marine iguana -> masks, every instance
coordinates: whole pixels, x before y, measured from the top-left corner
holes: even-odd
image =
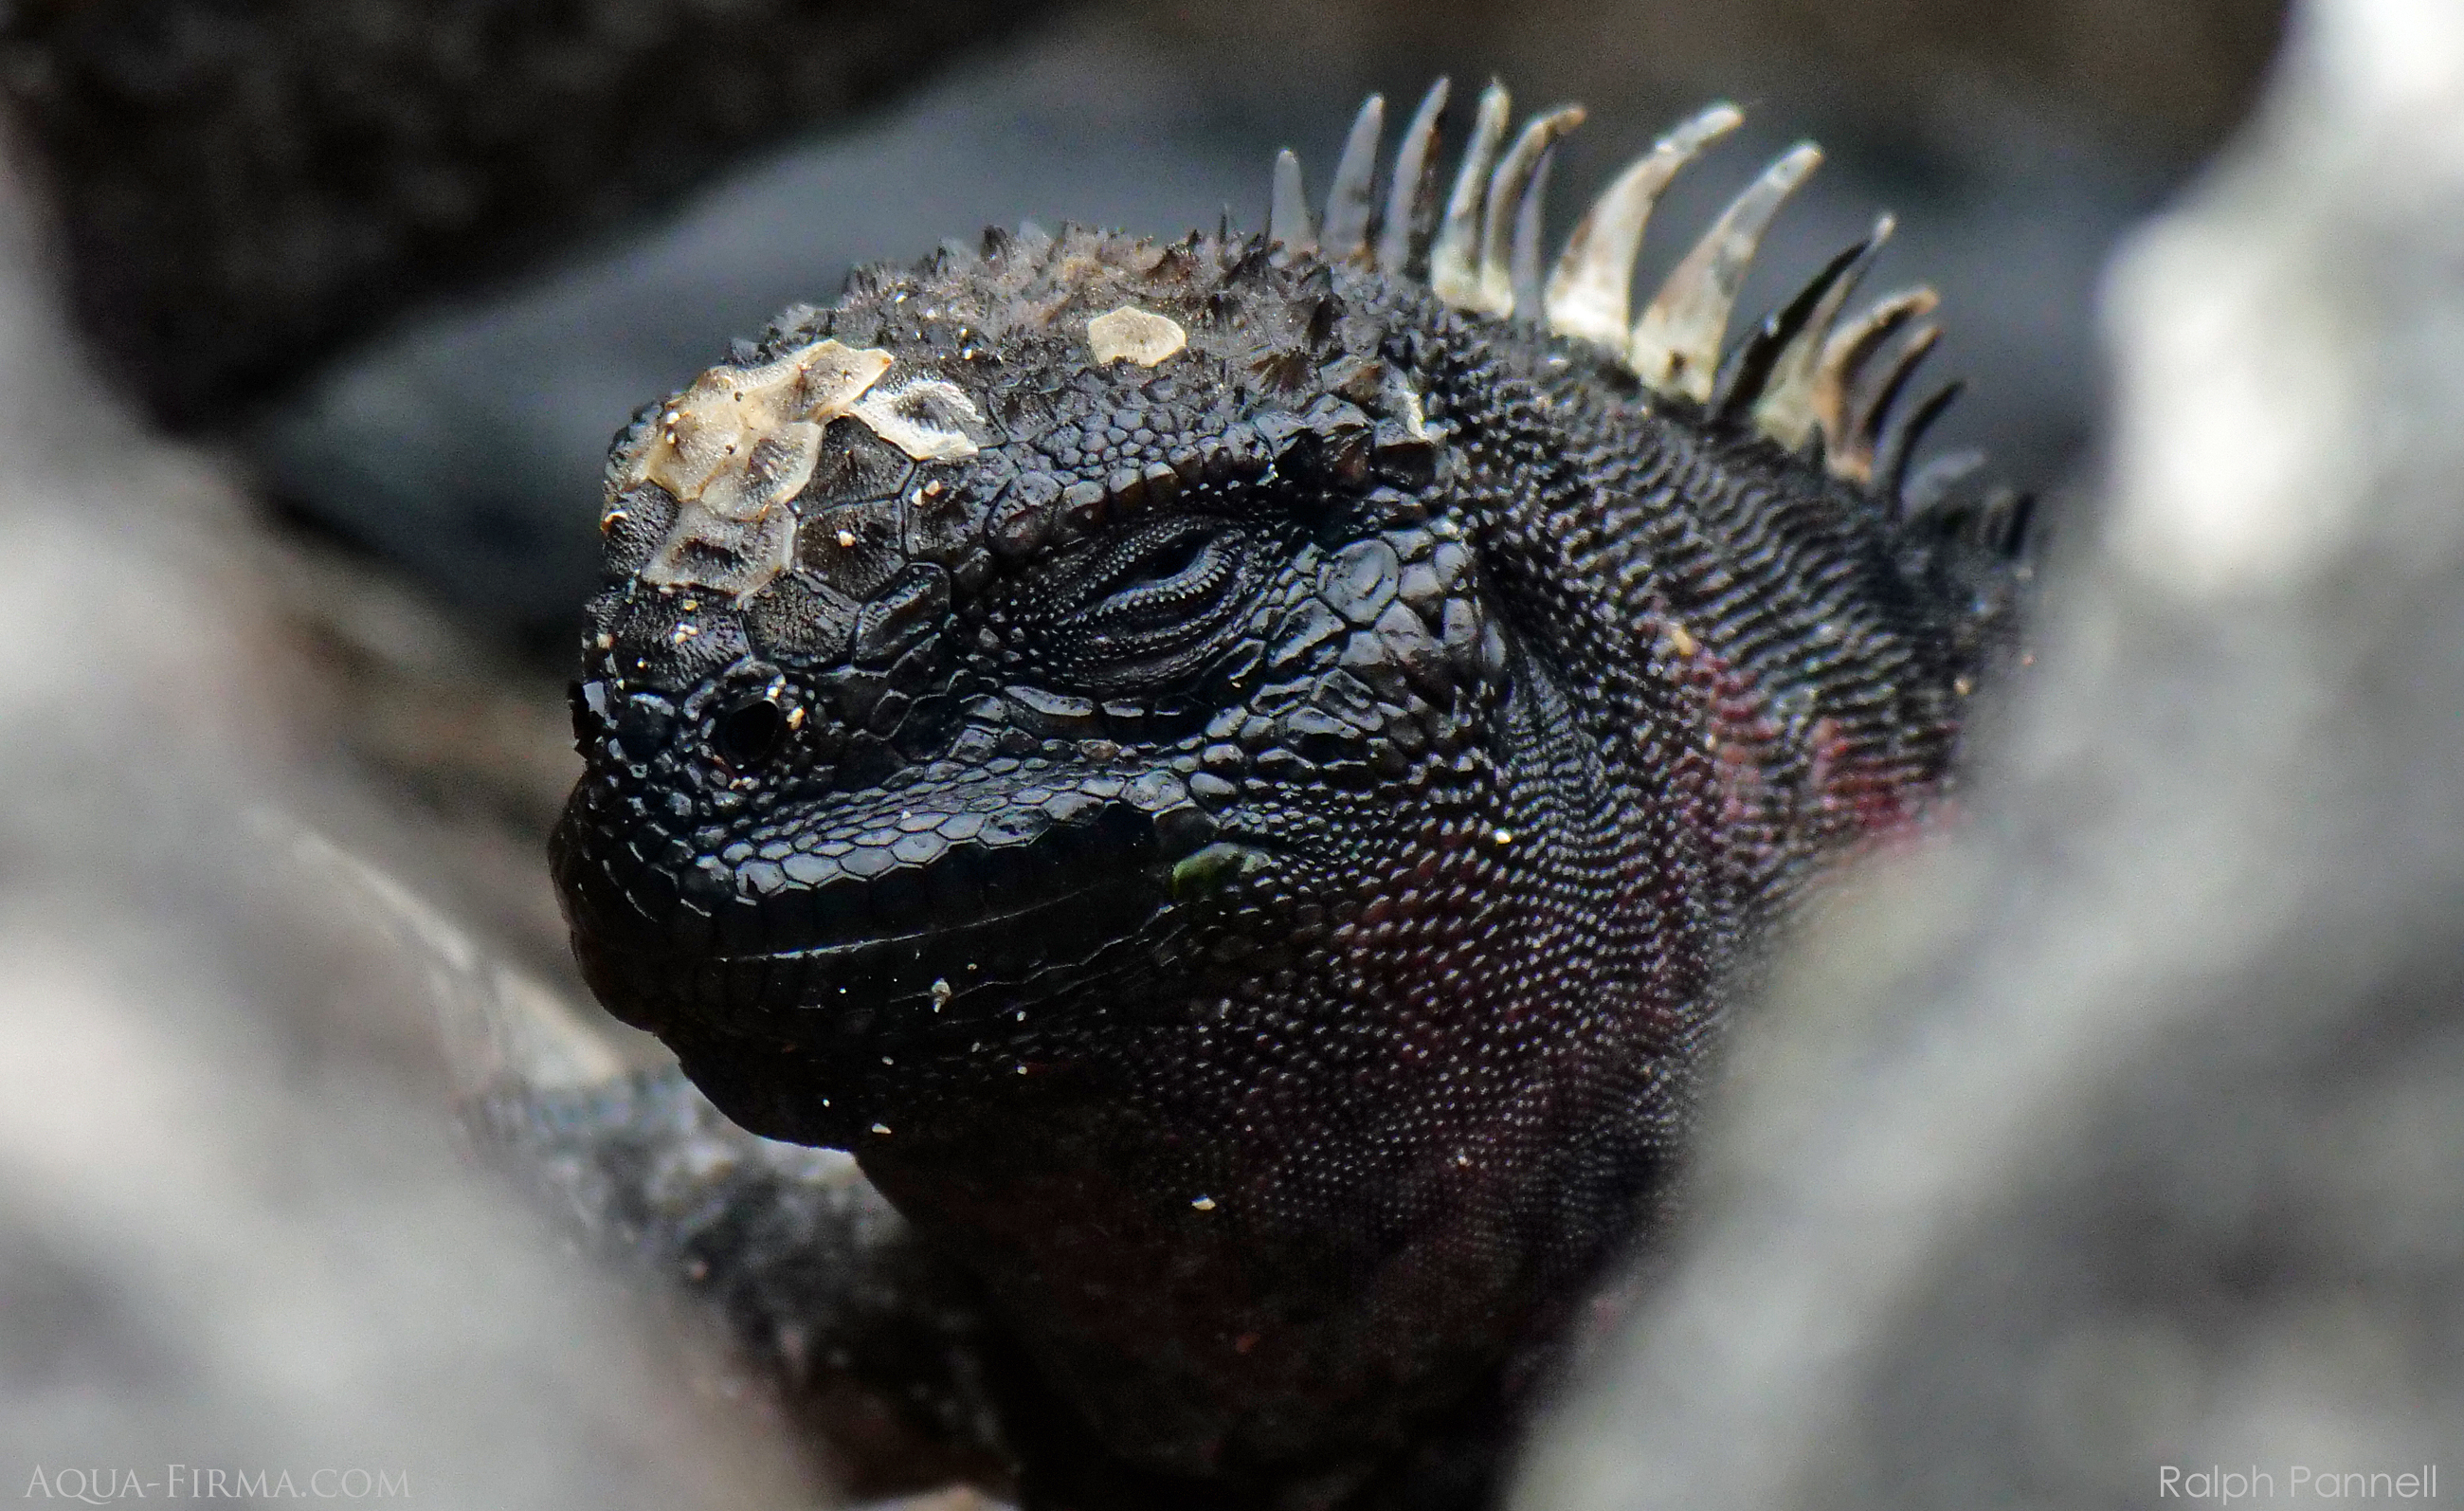
[[[1965,703],[2013,643],[2025,500],[1908,475],[1911,452],[1954,388],[1900,415],[1902,389],[1934,340],[1924,289],[1841,318],[1889,218],[1724,355],[1730,306],[1766,224],[1819,155],[1800,144],[1736,198],[1637,318],[1628,283],[1653,200],[1739,113],[1720,104],[1684,122],[1612,183],[1544,274],[1539,206],[1552,146],[1582,112],[1546,111],[1512,135],[1506,91],[1488,88],[1450,190],[1440,196],[1441,80],[1381,172],[1382,101],[1359,113],[1318,217],[1291,153],[1278,159],[1268,232],[1157,242],[1085,229],[993,231],[914,266],[860,270],[832,308],[800,307],[620,433],[606,474],[606,588],[592,600],[573,713],[586,768],[552,843],[553,865],[586,980],[617,1016],[657,1033],[717,1108],[756,1135],[853,1151],[867,1177],[982,1298],[1030,1506],[1478,1504],[1499,1438],[1605,1266],[1664,1222],[1705,1055],[1805,885],[1846,854],[1918,824],[1950,781]]]

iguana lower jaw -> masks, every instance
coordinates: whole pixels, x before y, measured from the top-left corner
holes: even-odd
[[[854,1147],[873,1122],[907,1116],[877,1045],[900,1045],[930,1034],[920,1020],[936,1018],[956,1032],[1027,995],[1022,986],[1058,960],[1089,960],[1149,924],[1165,899],[1168,870],[1131,862],[1114,875],[1069,889],[1054,877],[1051,896],[992,911],[930,921],[907,932],[746,953],[663,954],[609,944],[598,930],[577,930],[577,955],[590,987],[620,1019],[666,1037],[697,1063],[689,1046],[726,1046],[726,1055],[754,1054],[763,1045],[782,1057],[760,1092],[714,1090],[715,1098],[737,1122],[764,1136],[826,1146]],[[722,1077],[701,1076],[710,1090]]]

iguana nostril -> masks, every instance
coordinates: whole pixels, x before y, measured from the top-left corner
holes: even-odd
[[[735,704],[719,716],[714,730],[714,749],[728,766],[740,771],[766,761],[778,749],[786,731],[786,715],[777,702],[766,696],[753,698]]]

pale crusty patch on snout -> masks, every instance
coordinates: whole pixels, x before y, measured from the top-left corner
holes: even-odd
[[[1183,327],[1168,317],[1132,305],[1125,305],[1089,320],[1087,336],[1095,361],[1106,364],[1124,359],[1145,367],[1154,367],[1186,347],[1188,337]]]
[[[657,587],[697,587],[749,597],[792,567],[797,521],[791,502],[812,478],[826,426],[836,417],[852,416],[916,461],[958,461],[979,450],[968,431],[982,415],[963,391],[944,379],[921,378],[888,393],[872,391],[895,359],[887,349],[849,347],[832,338],[799,348],[757,368],[712,367],[668,406],[619,474],[617,493],[653,482],[677,500],[680,509],[664,541],[639,575]]]
[[[744,520],[779,498],[775,485],[796,470],[790,455],[807,436],[817,446],[821,426],[849,411],[893,364],[889,350],[851,348],[833,339],[797,349],[757,368],[714,367],[706,371],[660,414],[658,425],[629,469],[631,480],[656,482],[682,502],[700,501],[720,483],[711,505],[730,519]],[[782,441],[791,453],[756,460],[755,451],[764,440]],[[808,480],[812,462],[808,445],[802,471]],[[738,481],[749,468],[761,476]]]
[[[872,394],[854,406],[850,412],[886,441],[917,461],[957,460],[976,456],[979,449],[964,428],[981,421],[980,412],[960,388],[943,379],[926,379],[908,384],[893,391]]]

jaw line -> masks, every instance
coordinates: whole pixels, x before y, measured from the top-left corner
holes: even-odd
[[[903,944],[923,945],[926,942],[1015,924],[1077,902],[1143,886],[1155,902],[1177,903],[1171,878],[1176,867],[1191,857],[1183,855],[1175,860],[1139,862],[1122,866],[1101,879],[1000,912],[986,913],[953,922],[929,924],[904,933],[881,934],[777,950],[747,953],[710,953],[699,958],[717,964],[797,961],[825,961],[873,949]],[[1224,846],[1280,858],[1295,854],[1287,842],[1272,837],[1226,831],[1202,850]]]
[[[1100,895],[1129,890],[1150,880],[1137,869],[1002,912],[980,914],[961,921],[929,925],[906,933],[878,935],[779,950],[749,953],[714,953],[700,957],[715,963],[825,961],[864,951],[905,944],[918,944],[1023,922]],[[1149,888],[1159,901],[1168,899],[1168,891],[1152,884]]]

